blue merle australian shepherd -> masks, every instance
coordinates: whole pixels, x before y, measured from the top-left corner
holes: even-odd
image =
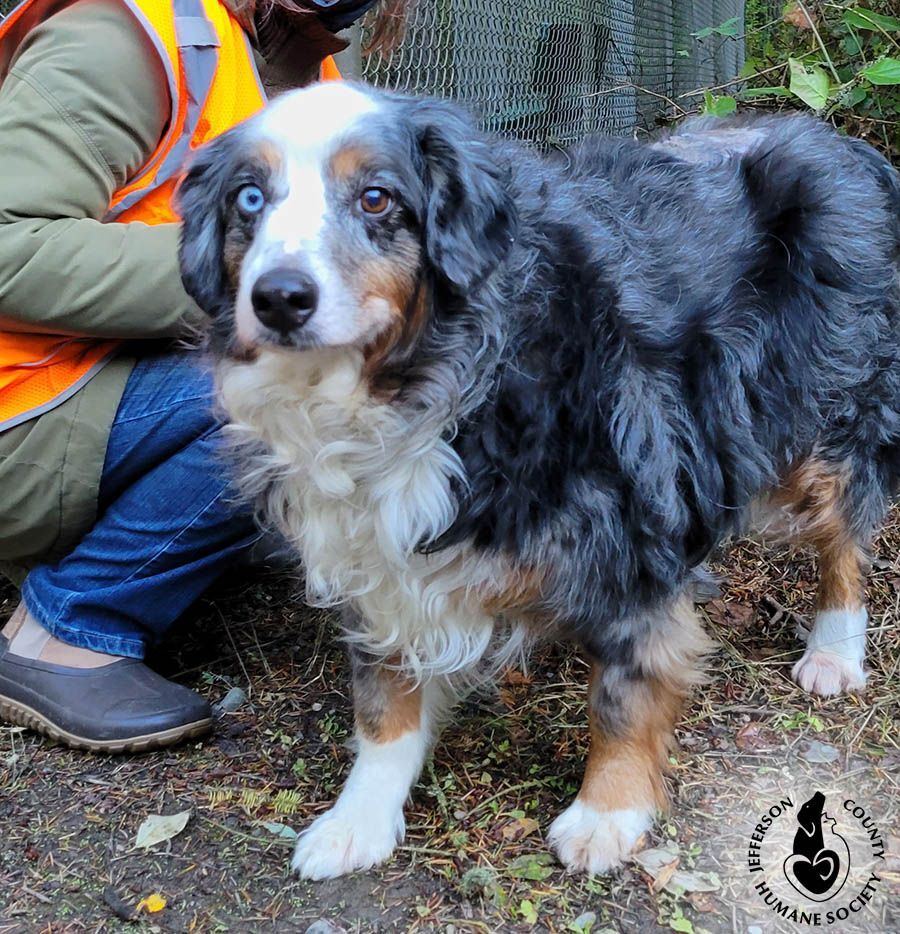
[[[864,687],[866,551],[900,476],[900,183],[877,152],[802,116],[692,122],[659,143],[599,138],[551,159],[486,136],[454,106],[334,83],[289,94],[200,152],[181,189],[183,275],[188,291],[212,317],[219,392],[236,436],[240,471],[266,517],[294,544],[313,603],[340,606],[352,655],[358,754],[339,799],[301,835],[292,865],[304,878],[334,877],[387,859],[404,832],[403,806],[437,731],[462,688],[495,671],[535,639],[573,639],[590,659],[590,747],[581,791],[549,827],[549,840],[565,867],[597,874],[619,864],[666,802],[663,765],[680,709],[709,645],[691,604],[705,557],[721,541],[754,525],[816,547],[822,572],[815,623],[793,677],[804,689],[823,696]]]

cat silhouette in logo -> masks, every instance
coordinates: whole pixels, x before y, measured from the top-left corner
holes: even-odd
[[[838,893],[845,883],[849,870],[849,848],[843,837],[836,832],[834,819],[827,816],[823,811],[825,796],[818,791],[800,807],[797,819],[799,825],[793,841],[793,852],[784,862],[784,873],[790,884],[802,895],[814,901],[826,901]]]

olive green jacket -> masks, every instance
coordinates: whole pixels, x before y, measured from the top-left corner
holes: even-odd
[[[182,288],[177,261],[178,225],[102,224],[112,196],[151,156],[170,116],[163,71],[139,26],[118,0],[99,0],[74,4],[51,16],[27,36],[0,91],[0,328],[126,339],[125,349],[73,396],[45,414],[0,433],[0,564],[14,578],[33,562],[64,555],[92,525],[108,436],[124,386],[136,358],[148,347],[174,338],[189,325],[202,325],[203,316]],[[261,69],[271,88],[300,84],[312,77],[321,58],[346,46],[307,15],[301,28],[266,29],[269,48]]]

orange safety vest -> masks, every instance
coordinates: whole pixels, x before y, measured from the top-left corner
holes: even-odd
[[[265,96],[246,34],[230,11],[218,0],[121,0],[145,31],[159,55],[167,77],[172,115],[166,133],[144,166],[113,197],[104,221],[112,224],[139,221],[149,224],[177,222],[172,196],[189,152],[236,125],[263,107]],[[0,331],[0,431],[35,417],[70,397],[108,361],[121,341]],[[24,0],[0,25],[0,84],[5,79],[18,46],[34,26],[73,0]],[[341,77],[330,58],[322,66],[322,79]]]

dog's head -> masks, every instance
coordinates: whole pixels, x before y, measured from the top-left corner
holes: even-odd
[[[243,356],[262,346],[294,349],[351,346],[385,357],[392,347],[413,342],[428,318],[428,289],[434,284],[463,296],[478,287],[494,270],[513,242],[515,218],[503,171],[491,157],[490,147],[465,114],[447,103],[401,97],[342,83],[328,83],[288,94],[199,152],[178,193],[183,224],[180,257],[185,288],[198,304],[216,319],[221,349]]]

